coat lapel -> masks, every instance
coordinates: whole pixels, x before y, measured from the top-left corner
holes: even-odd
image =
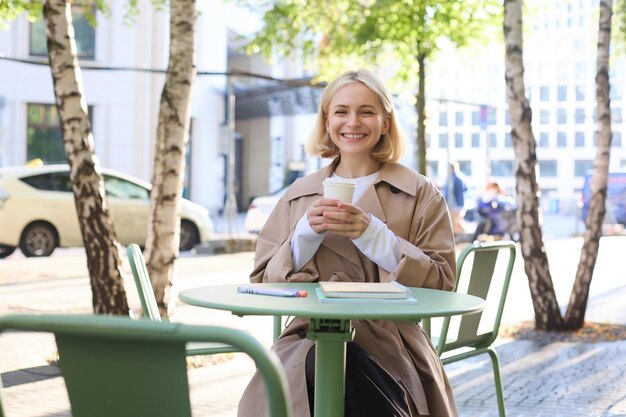
[[[357,201],[355,205],[360,208],[366,213],[369,213],[386,223],[387,221],[383,208],[381,204],[378,196],[376,192],[375,185],[371,184],[366,190],[359,200]]]

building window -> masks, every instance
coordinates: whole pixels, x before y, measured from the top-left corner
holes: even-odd
[[[67,163],[67,158],[63,146],[62,137],[56,105],[36,104],[27,104],[27,160],[38,158],[42,159],[46,163]]]
[[[622,92],[619,85],[616,84],[611,86],[610,93],[609,93],[611,101],[612,100],[621,100],[622,98]]]
[[[585,145],[585,137],[584,132],[576,132],[575,135],[575,147],[584,147]]]
[[[472,148],[479,148],[480,146],[480,134],[478,133],[472,133],[471,138],[471,144]]]
[[[473,111],[472,114],[472,125],[475,126],[479,126],[481,125],[480,121],[480,112],[478,111]]]
[[[495,160],[491,162],[491,173],[493,176],[504,177],[510,177],[514,175],[514,164],[512,160]]]
[[[562,102],[567,100],[567,87],[565,86],[558,86],[557,89],[557,100]]]
[[[617,124],[622,123],[622,112],[621,108],[612,108],[611,111],[611,123],[613,124]]]
[[[557,124],[566,124],[567,122],[567,113],[565,109],[558,109],[557,112]]]
[[[589,170],[593,168],[593,160],[575,160],[574,163],[574,176],[577,177],[584,177]]]
[[[545,102],[549,101],[549,87],[547,87],[543,86],[545,87],[540,87],[540,101]]]
[[[455,135],[455,147],[458,148],[463,148],[463,135],[459,133],[458,133],[456,134]]]
[[[611,146],[614,147],[621,147],[622,145],[622,136],[621,132],[613,132]]]
[[[472,166],[471,161],[465,160],[460,160],[458,161],[457,161],[459,168],[460,172],[464,174],[465,176],[470,177],[472,176]]]
[[[455,115],[455,122],[456,126],[462,126],[464,123],[464,113],[462,112],[456,112]]]
[[[512,136],[510,132],[507,132],[505,135],[505,141],[504,146],[508,148],[511,148],[512,146]]]
[[[439,126],[447,126],[448,122],[447,113],[445,112],[440,112],[439,115]]]
[[[565,132],[557,132],[557,147],[567,147],[567,136]]]
[[[87,17],[88,11],[84,6],[74,5],[72,8],[72,16],[78,57],[85,59],[95,59],[95,28],[88,23]],[[45,25],[41,19],[30,24],[30,29],[29,52],[31,56],[47,56],[47,51]],[[90,12],[95,14],[95,8]]]
[[[29,103],[27,106],[27,160],[38,158],[42,159],[46,163],[67,163],[67,157],[63,145],[61,129],[56,105],[45,104]],[[90,120],[92,120],[93,109],[90,105],[88,109]]]
[[[583,86],[577,86],[576,85],[575,90],[576,101],[584,101],[585,99],[585,87]]]
[[[496,133],[489,133],[489,145],[491,148],[495,148],[498,146],[497,141],[497,137]]]
[[[557,160],[538,160],[539,168],[539,173],[540,177],[557,177]]]
[[[428,162],[427,163],[427,173],[429,173],[431,178],[437,178],[438,176],[438,163],[435,161],[430,161]]]
[[[549,134],[546,132],[540,132],[539,141],[539,147],[548,147],[549,145]]]
[[[583,124],[585,121],[585,110],[580,108],[579,108],[575,110],[575,123],[578,124]]]
[[[490,125],[495,125],[496,123],[497,118],[497,114],[495,109],[489,109],[487,112],[487,123]]]
[[[438,144],[439,148],[443,148],[443,149],[447,148],[448,144],[448,135],[446,134],[439,134],[438,139]]]
[[[549,122],[549,114],[548,110],[540,110],[540,124],[548,124]]]

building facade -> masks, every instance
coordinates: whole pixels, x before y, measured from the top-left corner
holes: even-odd
[[[595,100],[596,48],[598,25],[598,0],[537,0],[525,2],[524,35],[525,82],[533,116],[532,127],[537,145],[538,179],[544,210],[571,212],[578,209],[584,174],[592,168],[595,155]],[[487,181],[496,181],[511,194],[515,188],[514,157],[509,126],[504,75],[504,45],[500,39],[489,45],[463,50],[444,49],[428,69],[429,124],[428,153],[431,174],[442,181],[448,159],[457,161],[473,187],[480,191]],[[626,169],[626,149],[622,137],[624,130],[623,114],[626,94],[625,71],[626,57],[615,54],[610,63],[612,122],[613,137],[609,170]]]
[[[234,162],[233,183],[239,209],[245,209],[251,198],[276,191],[302,173],[311,172],[327,162],[305,156],[304,143],[313,126],[321,90],[304,86],[308,77],[297,63],[276,60],[271,66],[264,58],[243,54],[239,35],[253,31],[261,24],[255,16],[217,0],[197,2],[197,76],[192,95],[190,139],[185,180],[185,196],[209,208],[214,216],[225,208],[230,154]],[[525,79],[533,114],[533,129],[537,144],[538,176],[544,210],[575,211],[584,175],[592,166],[595,153],[595,74],[598,0],[528,0],[525,18]],[[90,27],[79,9],[73,10],[86,99],[89,106],[97,154],[103,165],[150,181],[152,171],[159,101],[164,79],[163,73],[146,71],[166,68],[168,49],[168,14],[154,9],[148,0],[139,1],[141,13],[133,24],[125,24],[125,0],[111,0],[111,17],[97,15],[97,28]],[[445,179],[448,161],[457,161],[471,188],[479,192],[487,181],[496,181],[511,194],[515,190],[514,158],[508,119],[504,73],[504,47],[498,38],[490,44],[458,50],[444,47],[427,66],[427,146],[428,176],[441,185]],[[54,102],[52,81],[45,54],[45,36],[42,23],[31,23],[22,15],[0,34],[0,166],[20,165],[36,157],[55,163],[64,159]],[[613,138],[610,170],[626,169],[626,146],[622,143],[626,57],[617,55],[611,60],[611,94]],[[412,105],[397,101],[399,118],[409,139],[409,151],[403,163],[415,169],[415,114]],[[230,131],[230,104],[234,104],[234,132]],[[224,74],[235,71],[240,75],[229,78]],[[229,92],[233,92],[235,103],[229,102]],[[283,80],[301,80],[300,84]]]
[[[265,59],[240,53],[238,36],[259,27],[258,18],[238,8],[212,0],[198,3],[196,61],[198,73],[192,95],[190,136],[185,181],[185,196],[207,207],[213,215],[223,210],[226,197],[229,153],[234,148],[236,162],[234,178],[236,195],[240,208],[245,208],[252,196],[265,194],[280,188],[293,169],[302,170],[304,133],[312,124],[312,116],[291,115],[287,112],[261,113],[255,116],[236,117],[234,134],[229,133],[228,106],[229,81],[226,72],[243,71],[270,77],[296,78],[302,76],[302,69],[292,65],[269,65]],[[79,58],[82,67],[83,87],[91,118],[96,151],[101,164],[150,181],[152,173],[159,102],[164,80],[163,70],[167,67],[169,34],[167,13],[157,10],[146,0],[139,2],[140,14],[130,25],[125,23],[125,0],[112,0],[110,18],[96,12],[97,27],[90,27],[81,8],[74,7],[73,12]],[[52,80],[47,61],[44,22],[30,23],[24,15],[11,22],[8,30],[0,31],[0,145],[0,166],[21,165],[34,158],[41,158],[46,163],[65,162],[53,91]],[[259,78],[237,76],[230,79],[238,97],[259,87]],[[228,144],[231,139],[236,143],[232,149]]]

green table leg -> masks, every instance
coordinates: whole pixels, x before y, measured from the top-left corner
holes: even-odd
[[[316,357],[314,409],[314,417],[344,417],[345,378],[346,350],[346,342],[352,340],[350,320],[311,319],[309,331],[306,337],[316,341]]]

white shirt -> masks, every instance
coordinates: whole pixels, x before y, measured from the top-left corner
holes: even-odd
[[[399,262],[399,245],[397,237],[381,220],[370,214],[371,221],[364,233],[359,237],[351,240],[364,255],[386,271],[391,272],[396,268]],[[317,234],[311,227],[308,221],[307,213],[305,213],[297,224],[291,240],[291,249],[294,271],[299,271],[306,263],[312,259],[325,237],[325,233]],[[352,202],[353,206],[359,200],[369,186],[371,186],[378,176],[379,172],[370,175],[352,179],[356,184]],[[334,173],[332,178],[342,178]]]

